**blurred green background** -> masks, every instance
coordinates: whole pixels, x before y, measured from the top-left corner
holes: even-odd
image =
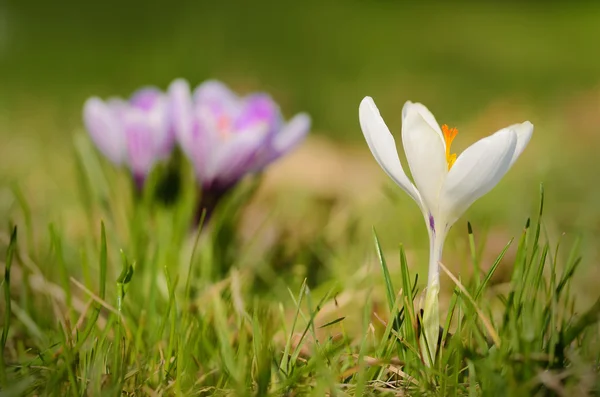
[[[546,227],[551,240],[580,238],[588,277],[580,282],[591,291],[599,278],[597,241],[600,230],[600,190],[598,186],[600,135],[600,2],[459,2],[341,1],[252,2],[238,1],[181,1],[161,2],[104,0],[100,2],[65,0],[59,2],[11,0],[0,4],[0,216],[15,217],[16,206],[9,187],[17,181],[29,201],[42,235],[47,221],[59,219],[68,226],[76,222],[79,215],[73,156],[73,136],[82,130],[81,107],[87,96],[126,96],[142,85],[156,85],[164,89],[175,77],[185,77],[194,85],[208,78],[221,79],[242,93],[260,89],[272,94],[288,117],[302,110],[313,115],[313,135],[298,152],[271,168],[262,199],[270,206],[287,209],[289,224],[308,223],[316,205],[325,199],[335,203],[338,212],[359,219],[366,252],[371,252],[370,225],[385,232],[382,244],[394,250],[400,241],[426,254],[425,229],[413,203],[397,189],[392,189],[395,200],[382,193],[382,187],[392,187],[369,154],[358,125],[357,105],[365,95],[373,96],[392,131],[399,133],[401,107],[406,100],[424,102],[440,121],[459,128],[456,150],[507,125],[530,119],[537,129],[523,157],[496,189],[474,205],[449,238],[448,258],[464,258],[466,219],[472,219],[476,230],[485,230],[495,254],[510,237],[519,234],[527,216],[534,215],[538,204],[538,184],[543,181],[547,192]]]
[[[442,119],[458,122],[485,111],[500,99],[518,106],[522,103],[546,107],[563,104],[571,95],[595,88],[599,81],[600,55],[598,48],[600,9],[598,3],[561,2],[544,4],[517,2],[408,3],[391,1],[263,2],[226,1],[222,2],[194,1],[155,2],[106,0],[92,3],[64,0],[59,2],[31,1],[13,1],[0,7],[0,46],[2,102],[7,109],[47,102],[70,116],[89,95],[127,95],[139,86],[151,84],[165,87],[174,77],[183,76],[196,83],[210,77],[223,79],[242,90],[259,89],[273,93],[289,113],[303,108],[313,116],[317,127],[338,138],[356,139],[356,120],[352,113],[363,96],[369,94],[379,99],[383,108],[392,111],[399,108],[407,97],[424,102]],[[60,114],[56,127],[72,129],[79,120]]]

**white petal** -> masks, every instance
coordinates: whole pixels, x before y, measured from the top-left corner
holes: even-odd
[[[360,125],[368,145],[373,155],[379,164],[390,177],[408,194],[413,198],[422,209],[423,204],[419,193],[415,187],[405,174],[399,159],[394,139],[387,126],[382,118],[376,105],[371,97],[365,97],[361,102],[359,108],[359,115]]]
[[[451,226],[468,208],[472,203],[492,189],[508,171],[517,143],[517,133],[510,128],[505,128],[488,137],[480,140],[465,150],[458,158],[448,174],[441,193],[440,214],[445,220],[447,227]]]
[[[511,167],[517,159],[521,154],[529,142],[531,138],[533,132],[534,126],[528,121],[519,124],[515,124],[507,128],[513,129],[516,133],[517,138],[517,142],[515,150],[510,163]]]
[[[402,140],[408,163],[416,186],[420,193],[425,205],[430,212],[437,212],[440,191],[448,172],[444,141],[441,135],[441,131],[436,130],[437,123],[431,124],[436,121],[423,105],[407,102],[403,107]]]
[[[413,103],[408,100],[403,109],[403,119],[404,119],[408,110],[414,111],[418,112],[429,125],[433,129],[437,132],[440,138],[444,144],[444,150],[445,148],[445,143],[441,129],[438,123],[432,113],[425,106],[420,103]]]
[[[121,164],[124,160],[126,152],[126,140],[119,121],[114,113],[103,101],[96,97],[92,97],[87,100],[84,105],[83,117],[85,125],[92,139],[100,151],[115,164]]]

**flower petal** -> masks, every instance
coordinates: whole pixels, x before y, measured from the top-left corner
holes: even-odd
[[[359,115],[360,125],[368,145],[375,159],[387,174],[391,178],[423,209],[423,205],[420,194],[406,175],[402,167],[396,148],[395,141],[372,98],[367,96],[361,102],[359,108]]]
[[[206,124],[200,115],[195,113],[190,87],[187,81],[183,79],[177,79],[169,86],[169,109],[171,121],[171,127],[174,131],[177,140],[182,150],[194,166],[195,172],[198,180],[202,183],[207,180],[206,175],[207,166],[215,155],[218,140],[216,136],[207,130]]]
[[[441,129],[438,123],[432,113],[423,104],[419,103],[413,103],[408,101],[403,108],[403,120],[405,116],[405,111],[409,110],[418,112],[431,128],[437,132],[440,138],[444,144],[444,150],[445,148],[445,143]],[[410,104],[410,106],[406,105]]]
[[[103,101],[96,97],[92,97],[87,100],[84,105],[83,116],[85,125],[93,141],[100,151],[111,161],[116,164],[120,164],[124,161],[126,152],[126,144],[125,137],[122,131],[120,123],[117,117]]]
[[[157,106],[162,101],[163,93],[155,87],[148,87],[137,90],[131,97],[130,104],[134,107],[145,111],[149,111]]]
[[[517,142],[515,150],[510,163],[510,168],[521,154],[531,139],[534,128],[533,124],[527,121],[520,124],[516,124],[509,127],[515,131],[517,138]]]
[[[482,139],[469,147],[459,156],[447,177],[441,192],[440,209],[440,214],[446,223],[448,229],[469,207],[475,201],[491,190],[500,180],[510,168],[511,161],[517,145],[517,134],[512,128],[505,128],[488,137]]]
[[[266,129],[271,133],[275,133],[280,128],[281,120],[281,114],[278,106],[267,94],[254,94],[246,97],[243,102],[239,115],[234,121],[233,129],[238,133],[244,133],[245,130],[254,128],[258,125]]]
[[[309,131],[311,126],[311,119],[309,115],[305,113],[300,113],[293,117],[283,128],[280,132],[276,134],[272,142],[274,151],[280,155],[286,153],[300,143],[305,138]]]
[[[215,183],[219,187],[228,186],[240,179],[247,173],[252,172],[253,158],[256,153],[264,142],[264,140],[267,135],[265,129],[256,129],[247,133],[234,135],[230,136],[228,140],[221,142],[218,147],[213,148],[214,152],[210,157],[203,171],[205,188],[212,187]]]
[[[232,119],[236,118],[241,108],[241,99],[224,84],[216,80],[210,80],[203,83],[196,88],[193,95],[193,99],[197,109],[200,108],[208,108],[210,112],[216,115],[226,115]]]
[[[171,122],[171,126],[182,150],[190,157],[193,150],[194,142],[194,122],[192,98],[189,85],[187,81],[183,79],[177,79],[171,83],[168,90],[169,100],[169,111]]]
[[[437,123],[431,114],[423,105],[406,102],[402,112],[403,117],[402,126],[402,140],[408,163],[416,186],[420,193],[425,205],[430,212],[437,212],[440,191],[448,172],[448,167],[445,152],[445,144]]]
[[[149,120],[152,125],[153,131],[153,136],[154,148],[156,156],[161,159],[167,159],[171,154],[175,145],[175,137],[173,129],[169,127],[168,110],[165,106],[152,113]]]
[[[153,150],[154,156],[158,159],[165,159],[170,155],[173,148],[175,139],[173,129],[170,125],[169,114],[169,100],[161,91],[153,87],[147,87],[139,90],[133,94],[129,102],[131,106],[128,109],[128,113],[139,113],[145,120],[149,129],[153,143]]]
[[[124,130],[127,140],[128,161],[133,174],[137,176],[146,176],[150,171],[157,159],[155,148],[153,125],[140,113],[130,113],[128,116],[124,126]]]
[[[292,118],[280,131],[267,138],[268,141],[263,144],[257,152],[253,161],[252,168],[254,172],[259,172],[271,163],[292,150],[305,138],[310,129],[311,120],[307,114],[301,113]]]

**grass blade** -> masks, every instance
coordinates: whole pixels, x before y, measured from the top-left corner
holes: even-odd
[[[282,358],[279,368],[287,375],[289,374],[289,358],[293,336],[298,318],[300,314],[301,306],[302,301],[307,287],[307,281],[308,280],[304,279],[298,297],[296,310],[291,330],[290,330]]]
[[[17,242],[17,227],[14,225],[6,255],[5,272],[3,282],[5,302],[5,315],[1,338],[0,367],[0,374],[3,388],[7,386],[7,377],[4,359],[5,349],[10,327],[10,323],[12,314],[11,307],[10,278],[12,262]]]
[[[497,268],[514,239],[515,238],[511,238],[511,239],[506,245],[500,253],[494,262],[492,266],[479,286],[474,297],[474,300],[477,301],[479,297],[482,293],[495,272]]]
[[[395,300],[394,298],[395,296],[394,290],[389,271],[386,261],[381,248],[379,240],[376,233],[375,229],[373,227],[373,235],[377,252],[378,257],[384,278],[386,289],[386,295],[388,303],[390,310],[393,308]]]
[[[591,308],[586,311],[579,319],[575,324],[568,329],[562,341],[562,345],[566,347],[578,337],[585,329],[594,324],[600,321],[600,299],[598,299]]]
[[[411,287],[410,280],[410,274],[408,269],[408,265],[404,249],[402,245],[400,245],[400,258],[402,281],[402,289],[404,296],[403,303],[404,303],[403,307],[405,315],[405,318],[403,322],[405,335],[409,344],[416,346],[417,340],[415,330],[416,318],[413,305],[414,299],[414,291]]]
[[[101,240],[99,266],[100,268],[99,293],[100,300],[105,300],[106,288],[107,266],[107,248],[105,226],[103,221],[101,221]],[[81,337],[78,341],[75,351],[78,351],[85,342],[91,333],[95,325],[100,313],[101,307],[101,303],[96,303],[90,319]]]
[[[501,342],[500,338],[498,334],[492,326],[491,321],[485,315],[477,305],[466,289],[460,281],[447,269],[443,263],[439,262],[440,267],[456,285],[468,299],[470,301],[493,341],[496,346],[500,346]]]
[[[477,255],[473,231],[471,223],[467,222],[468,235],[470,254],[471,252],[471,260],[473,265],[474,271],[474,279],[477,287],[479,288],[481,281],[481,270]]]

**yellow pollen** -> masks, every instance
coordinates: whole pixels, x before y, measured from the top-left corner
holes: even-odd
[[[446,145],[446,158],[448,165],[448,169],[449,171],[455,162],[457,157],[456,153],[450,153],[452,143],[459,131],[455,128],[450,128],[445,124],[441,126],[444,138]]]

